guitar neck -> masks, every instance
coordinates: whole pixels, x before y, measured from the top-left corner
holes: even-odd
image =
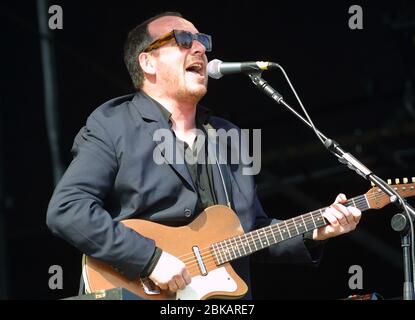
[[[252,231],[248,233],[219,242],[212,244],[211,249],[217,266],[251,254],[268,247],[272,245],[326,225],[329,223],[323,216],[326,207],[318,210],[314,211],[259,229]],[[348,206],[355,206],[363,212],[371,208],[365,194],[350,199],[343,205]]]

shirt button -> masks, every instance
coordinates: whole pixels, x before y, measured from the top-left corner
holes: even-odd
[[[191,217],[192,213],[190,209],[186,209],[184,210],[184,214],[187,218]]]

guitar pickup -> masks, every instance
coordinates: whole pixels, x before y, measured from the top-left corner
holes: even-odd
[[[203,276],[206,276],[208,273],[203,261],[202,256],[201,256],[199,248],[196,246],[194,246],[193,248],[192,246],[193,252],[195,255],[200,271]]]

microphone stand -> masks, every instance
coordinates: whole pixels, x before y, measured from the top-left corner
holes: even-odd
[[[395,214],[391,220],[391,225],[393,230],[400,233],[401,239],[401,246],[403,250],[404,271],[404,275],[403,298],[405,300],[414,300],[413,282],[413,278],[411,272],[411,265],[410,244],[411,238],[408,218],[405,214],[399,213]]]
[[[406,213],[407,216],[413,221],[415,217],[415,209],[410,205],[391,187],[387,183],[377,176],[351,154],[343,150],[337,142],[329,138],[315,128],[315,126],[303,117],[288,104],[284,100],[283,96],[279,93],[261,77],[263,72],[255,71],[247,74],[256,87],[274,100],[275,102],[284,106],[299,119],[315,132],[328,150],[337,157],[339,161],[365,179],[369,180],[389,197],[391,202]],[[402,246],[404,250],[404,265],[405,279],[403,300],[413,300],[414,296],[414,287],[412,283],[414,268],[410,261],[409,247],[410,239],[409,235],[402,237]],[[271,63],[273,67],[277,67],[282,70],[295,94],[296,93],[282,67],[275,63]]]

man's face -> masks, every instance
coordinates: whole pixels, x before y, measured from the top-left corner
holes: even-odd
[[[196,40],[193,41],[192,47],[188,49],[177,46],[173,38],[167,44],[149,53],[153,55],[156,66],[156,79],[157,89],[159,93],[179,101],[197,102],[207,93],[207,83],[208,79],[206,71],[207,59],[204,46]],[[192,33],[197,33],[198,31],[193,24],[183,18],[171,16],[166,16],[153,21],[149,26],[149,31],[154,40],[166,34],[174,29],[188,31]]]

